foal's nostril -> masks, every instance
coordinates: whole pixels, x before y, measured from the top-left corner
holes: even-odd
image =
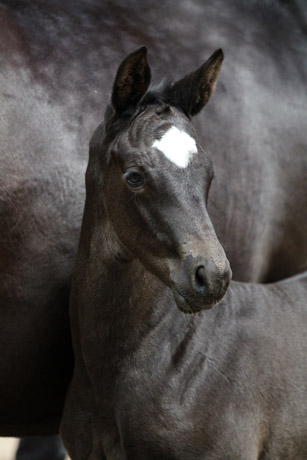
[[[199,288],[202,288],[206,286],[207,284],[206,273],[204,265],[200,266],[196,269],[195,276],[196,283]]]

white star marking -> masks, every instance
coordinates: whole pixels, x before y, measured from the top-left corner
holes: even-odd
[[[152,146],[156,148],[164,154],[168,159],[174,163],[179,167],[183,168],[187,167],[190,161],[192,154],[197,153],[197,148],[195,140],[188,134],[184,131],[179,130],[176,126],[172,126],[163,136],[160,140],[156,140]]]

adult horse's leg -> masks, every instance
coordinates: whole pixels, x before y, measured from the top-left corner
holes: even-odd
[[[22,438],[20,441],[17,453],[16,454],[16,460],[64,460],[66,456],[65,450],[59,436],[56,435],[51,437],[39,437]]]

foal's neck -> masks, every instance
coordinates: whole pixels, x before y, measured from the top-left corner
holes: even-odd
[[[103,283],[101,287],[101,298],[99,303],[100,317],[104,330],[111,328],[114,332],[114,342],[116,341],[119,347],[123,345],[128,352],[129,347],[136,348],[143,337],[152,332],[156,328],[165,328],[170,321],[174,328],[177,323],[187,323],[191,318],[179,311],[176,305],[171,289],[145,268],[138,259],[124,260],[110,255],[109,251],[105,247],[101,259],[103,271],[102,275]]]
[[[172,338],[181,336],[193,320],[192,316],[180,312],[175,303],[172,291],[154,275],[145,268],[138,259],[125,260],[121,251],[117,248],[110,229],[105,224],[101,225],[104,216],[100,215],[100,221],[93,222],[93,213],[89,213],[89,220],[85,217],[80,241],[82,242],[79,248],[78,267],[77,273],[83,273],[79,283],[77,277],[74,292],[76,297],[72,299],[72,304],[79,305],[79,317],[88,324],[83,329],[90,332],[84,339],[91,349],[94,346],[101,358],[100,362],[108,363],[117,356],[119,362],[139,347],[142,339],[150,334],[155,336],[155,340],[167,341],[172,333]],[[84,276],[84,267],[87,268]]]

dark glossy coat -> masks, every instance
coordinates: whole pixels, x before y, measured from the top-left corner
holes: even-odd
[[[219,238],[225,247],[236,279],[255,281],[277,280],[306,268],[307,201],[306,184],[306,27],[303,2],[246,2],[162,1],[158,4],[144,0],[106,1],[2,0],[0,4],[0,84],[1,92],[0,115],[0,348],[0,432],[13,435],[56,431],[72,366],[67,308],[73,262],[75,257],[84,200],[84,178],[89,138],[103,115],[117,65],[126,54],[141,44],[148,45],[155,78],[179,78],[202,63],[205,57],[221,45],[226,57],[215,99],[195,122],[203,144],[214,160],[216,177],[211,190],[210,213]]]

